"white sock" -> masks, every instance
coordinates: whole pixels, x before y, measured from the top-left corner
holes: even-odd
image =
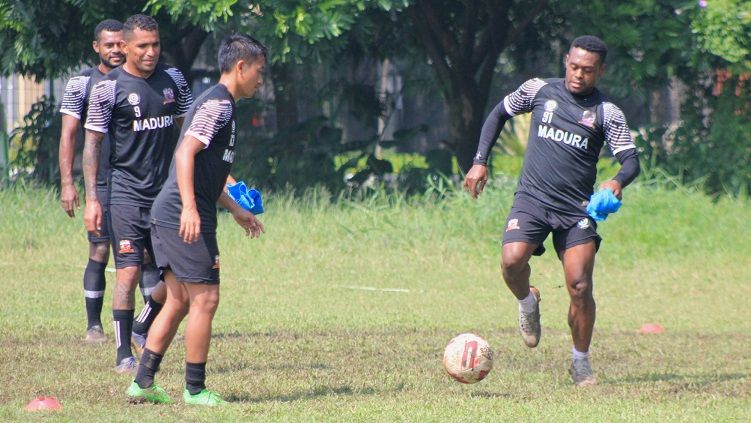
[[[583,352],[578,351],[575,347],[572,347],[572,359],[574,360],[587,359],[589,358],[589,351]]]
[[[534,311],[537,304],[537,300],[535,296],[530,292],[527,297],[521,300],[518,300],[520,312],[521,311],[525,313],[530,313]]]

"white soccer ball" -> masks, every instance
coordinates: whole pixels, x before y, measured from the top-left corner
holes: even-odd
[[[486,340],[479,336],[471,333],[463,333],[452,339],[445,348],[443,362],[445,369],[450,376],[461,383],[470,384],[476,383],[485,378],[492,368],[493,364],[493,352]]]

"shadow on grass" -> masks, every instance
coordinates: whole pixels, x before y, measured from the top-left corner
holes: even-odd
[[[680,382],[701,385],[708,385],[714,383],[745,379],[750,377],[751,375],[747,373],[711,374],[703,374],[689,375],[674,373],[650,373],[633,376],[629,376],[623,378],[611,379],[607,381],[615,385],[622,384],[631,384],[649,382]]]
[[[392,389],[376,389],[371,387],[359,389],[354,389],[349,386],[329,387],[331,386],[320,386],[315,388],[311,391],[307,391],[285,394],[274,394],[255,396],[246,393],[238,394],[230,394],[225,396],[225,399],[230,402],[237,403],[281,402],[291,402],[301,400],[308,400],[331,396],[365,396],[378,395],[393,392],[400,392],[405,388],[402,382]]]

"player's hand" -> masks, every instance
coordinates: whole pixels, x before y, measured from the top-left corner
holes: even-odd
[[[87,200],[85,205],[84,216],[84,224],[87,231],[92,233],[96,236],[99,236],[102,229],[102,210],[101,205],[98,200],[94,199],[92,200]]]
[[[259,237],[261,234],[265,232],[263,224],[251,213],[243,209],[240,209],[234,213],[233,212],[233,217],[239,225],[245,229],[246,235],[255,238]]]
[[[600,185],[600,189],[609,189],[614,193],[615,197],[619,199],[620,201],[622,198],[622,189],[621,185],[618,181],[614,180],[609,180],[604,182]]]
[[[200,217],[195,207],[184,207],[181,213],[179,235],[183,240],[184,242],[189,244],[194,242],[199,238],[200,232]]]
[[[73,218],[75,215],[75,209],[80,207],[80,202],[78,192],[73,184],[66,184],[61,186],[60,202],[63,209],[68,215],[69,217]]]
[[[487,166],[479,164],[474,164],[467,174],[463,183],[463,188],[472,194],[472,198],[478,198],[488,180],[487,170]]]

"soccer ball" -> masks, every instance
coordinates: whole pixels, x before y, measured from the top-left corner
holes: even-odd
[[[471,333],[465,333],[457,336],[450,341],[446,347],[444,353],[443,364],[445,369],[450,376],[461,383],[470,384],[476,383],[485,378],[492,368],[493,364],[493,352],[486,340],[479,336]]]

